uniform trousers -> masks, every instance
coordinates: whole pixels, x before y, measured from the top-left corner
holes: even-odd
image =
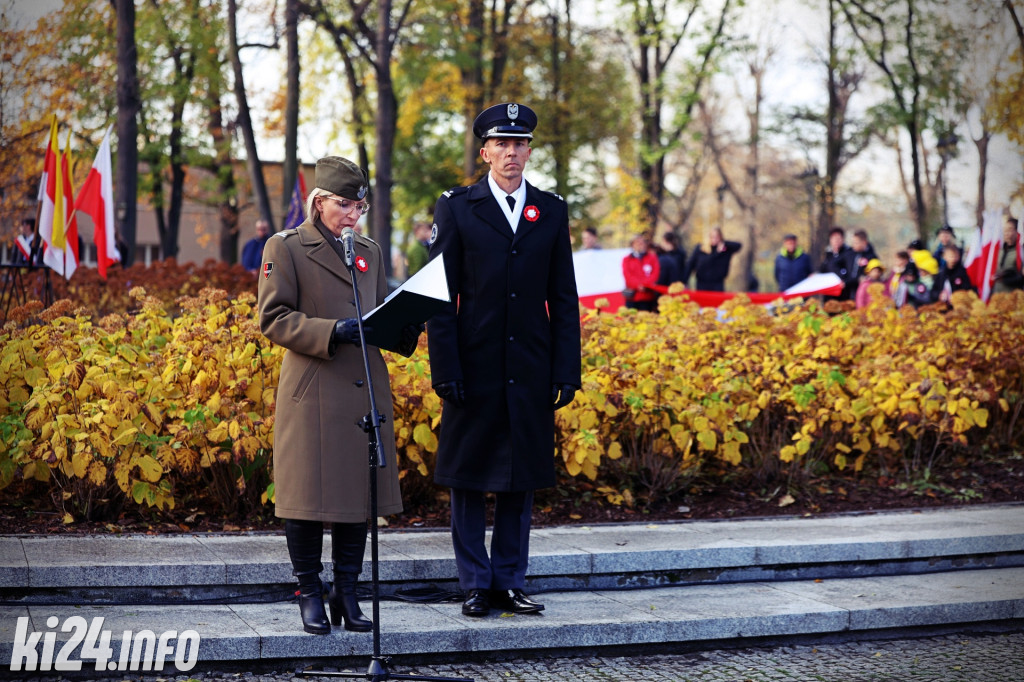
[[[486,516],[485,492],[452,488],[451,495],[452,538],[460,585],[463,590],[480,589],[505,590],[524,587],[528,561],[533,492],[495,492],[494,521],[489,558],[485,544]]]

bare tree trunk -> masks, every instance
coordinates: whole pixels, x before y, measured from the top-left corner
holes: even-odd
[[[184,95],[175,94],[175,100],[172,110],[172,121],[171,132],[169,136],[169,154],[171,177],[170,203],[168,209],[167,220],[160,234],[162,257],[166,259],[176,259],[179,248],[180,221],[184,196],[184,183],[185,179],[182,124],[185,106]]]
[[[983,216],[986,206],[985,193],[987,177],[988,149],[992,133],[983,125],[982,133],[980,138],[974,140],[978,152],[979,162],[977,189],[976,216],[976,220],[975,224],[979,229],[983,223]]]
[[[118,198],[115,214],[118,225],[118,232],[126,251],[121,254],[123,266],[130,266],[134,261],[136,238],[138,167],[138,151],[137,147],[138,127],[137,115],[141,107],[140,93],[137,72],[137,50],[135,40],[135,8],[133,0],[112,0],[117,15],[117,133],[118,141],[116,167],[116,183]]]
[[[571,0],[565,0],[565,17],[564,34],[557,7],[550,15],[551,66],[552,70],[551,85],[552,89],[551,98],[554,103],[554,110],[551,114],[550,133],[552,141],[548,146],[551,150],[554,162],[555,192],[564,197],[569,194],[570,180],[570,146],[568,140],[568,127],[565,122],[566,116],[566,97],[562,75],[563,65],[568,65],[572,59],[572,28],[570,16]]]
[[[1024,51],[1024,27],[1013,3],[1011,0],[1004,0],[1003,5],[1007,10],[1014,25],[1016,34],[1021,50]]]
[[[238,125],[241,130],[247,154],[247,164],[251,179],[253,193],[258,205],[260,216],[271,225],[275,225],[261,165],[259,159],[245,87],[237,37],[237,0],[228,0],[228,26],[229,58],[232,64],[234,79],[234,90],[238,106]]]
[[[716,23],[707,27],[708,35],[695,38],[687,32],[701,6],[700,1],[689,4],[686,16],[669,18],[668,5],[654,7],[652,3],[633,2],[633,35],[637,42],[638,55],[632,66],[637,76],[641,100],[641,140],[638,166],[648,201],[646,208],[651,232],[656,229],[665,195],[665,156],[677,145],[691,125],[693,111],[699,100],[704,83],[711,78],[717,53],[722,48],[725,25],[732,11],[732,0],[724,0],[719,9]],[[704,45],[685,70],[692,71],[689,93],[668,102],[674,108],[672,125],[663,125],[662,117],[666,114],[666,99],[671,96],[666,90],[666,78],[672,56],[684,39],[699,39]]]
[[[392,274],[391,249],[391,215],[392,163],[397,122],[397,101],[394,94],[391,70],[392,42],[391,14],[392,10],[391,0],[378,0],[378,26],[376,46],[377,100],[378,109],[375,126],[376,135],[374,211],[372,215],[373,237],[384,250],[385,269],[388,275]]]
[[[746,245],[741,260],[746,279],[743,289],[755,292],[758,288],[754,272],[754,264],[757,253],[758,219],[757,210],[760,199],[759,168],[760,117],[763,98],[763,83],[766,63],[770,56],[770,52],[763,63],[750,62],[749,66],[755,85],[754,101],[748,112],[749,134],[749,145],[746,169],[746,199],[743,206],[744,223],[746,230]]]
[[[465,126],[463,154],[463,174],[465,183],[471,182],[477,174],[479,167],[478,151],[479,145],[472,128],[475,117],[484,107],[483,61],[484,47],[484,0],[469,0],[467,26],[462,38],[469,43],[467,50],[469,54],[468,66],[461,68],[461,78],[463,87],[467,95],[464,114]]]
[[[297,0],[286,0],[285,11],[286,66],[285,141],[282,196],[282,215],[287,215],[298,172],[297,145],[297,137],[300,85],[300,67],[297,32],[298,16]]]
[[[818,183],[818,200],[819,206],[817,227],[809,237],[810,252],[816,254],[823,252],[828,242],[828,235],[834,224],[835,212],[835,193],[839,168],[840,156],[844,140],[843,135],[845,108],[840,97],[838,78],[838,63],[837,26],[835,0],[828,0],[829,22],[828,56],[827,75],[828,105],[825,118],[826,132],[825,148],[826,152],[824,175]]]
[[[208,129],[214,144],[214,157],[206,169],[217,177],[220,227],[219,236],[219,257],[224,263],[233,264],[237,262],[239,237],[237,190],[234,175],[231,140],[224,128],[220,86],[219,81],[212,80],[209,96],[209,110]]]

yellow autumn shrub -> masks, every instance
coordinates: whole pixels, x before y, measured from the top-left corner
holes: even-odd
[[[585,477],[611,503],[634,505],[674,493],[698,477],[724,470],[795,483],[825,471],[855,476],[868,467],[892,475],[915,476],[955,449],[981,457],[987,449],[1021,448],[1024,398],[1024,292],[995,296],[987,306],[971,294],[956,293],[951,310],[896,308],[880,297],[863,311],[836,308],[831,314],[814,303],[790,303],[770,309],[738,296],[718,309],[701,308],[681,296],[663,297],[659,314],[623,310],[615,315],[586,310],[583,315],[583,385],[574,402],[556,413],[556,458],[565,477]],[[37,323],[8,322],[0,333],[0,489],[14,484],[53,497],[68,519],[114,515],[125,507],[201,507],[215,514],[246,514],[273,500],[271,461],[275,388],[283,352],[259,333],[252,293],[230,299],[222,290],[204,289],[198,296],[179,299],[180,314],[170,316],[161,302],[136,288],[139,312],[95,318],[63,300],[45,311],[29,310]],[[432,391],[425,337],[419,349],[410,359],[385,353],[390,367],[399,467],[408,504],[429,504],[437,492],[431,481],[442,403]]]

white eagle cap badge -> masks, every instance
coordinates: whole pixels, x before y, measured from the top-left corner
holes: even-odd
[[[360,186],[357,193],[357,198],[362,200],[365,196],[367,192],[367,187],[364,185],[360,185]]]
[[[518,104],[512,103],[507,106],[507,115],[510,120],[515,120],[518,115]]]

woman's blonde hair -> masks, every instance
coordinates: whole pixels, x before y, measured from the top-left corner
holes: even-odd
[[[328,197],[334,196],[330,191],[321,188],[315,187],[309,192],[306,201],[306,211],[307,219],[311,222],[316,222],[320,216],[320,211],[316,207],[314,199],[321,196]]]

